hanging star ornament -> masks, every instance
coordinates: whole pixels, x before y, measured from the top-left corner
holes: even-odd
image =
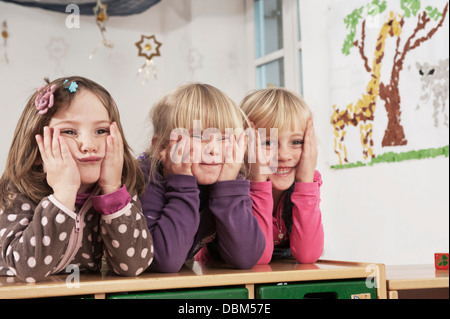
[[[150,71],[153,71],[154,78],[157,79],[157,71],[156,66],[153,61],[153,57],[161,56],[159,49],[162,45],[162,43],[157,41],[154,35],[149,36],[141,35],[141,40],[135,43],[135,44],[138,49],[138,55],[146,58],[145,62],[138,70],[138,75],[144,72],[144,77],[141,84],[145,84],[149,78]]]
[[[201,69],[203,65],[202,60],[203,60],[203,56],[196,47],[191,47],[189,50],[187,61],[188,63],[188,67],[191,73],[191,77],[193,80],[196,70]]]
[[[101,0],[97,0],[96,6],[93,9],[94,14],[96,18],[96,23],[98,26],[101,33],[102,39],[97,45],[96,47],[90,55],[88,59],[92,59],[98,49],[101,45],[103,45],[107,48],[112,49],[114,46],[112,42],[108,40],[107,39],[105,35],[106,29],[106,22],[109,18],[108,14],[107,13],[107,9],[108,5],[104,4],[103,4]]]
[[[51,37],[50,41],[47,46],[47,49],[49,53],[49,58],[55,61],[55,73],[59,73],[64,74],[64,72],[61,65],[61,60],[65,58],[66,58],[69,46],[63,37]]]
[[[3,39],[4,47],[4,55],[5,61],[8,65],[9,63],[7,52],[7,40],[9,36],[7,29],[7,24],[6,20],[5,20],[2,25],[2,30],[1,35]]]
[[[109,17],[107,13],[107,7],[109,6],[104,4],[100,1],[102,0],[97,0],[96,6],[93,9],[93,11],[96,17],[96,21],[103,23],[103,22],[107,21]]]

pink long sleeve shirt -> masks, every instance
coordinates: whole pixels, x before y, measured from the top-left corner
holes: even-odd
[[[250,194],[253,201],[253,214],[257,219],[261,229],[265,235],[266,243],[266,248],[258,264],[267,264],[271,261],[274,247],[283,247],[290,248],[293,256],[299,263],[313,263],[318,260],[322,253],[324,241],[324,235],[320,207],[320,187],[322,184],[322,179],[319,172],[315,171],[313,183],[296,183],[291,198],[293,205],[292,217],[293,219],[292,231],[289,235],[282,217],[284,198],[285,195],[282,196],[276,210],[276,216],[272,215],[273,209],[272,185],[271,181],[263,182],[251,182],[250,187]]]

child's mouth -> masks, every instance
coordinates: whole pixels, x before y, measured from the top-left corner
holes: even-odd
[[[102,160],[102,157],[90,156],[89,157],[81,158],[79,160],[80,162],[85,163],[93,163],[98,162]]]
[[[295,169],[295,167],[278,167],[274,174],[280,176],[284,177],[290,175]]]

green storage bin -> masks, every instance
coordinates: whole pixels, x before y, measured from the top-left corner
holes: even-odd
[[[282,284],[276,285],[261,285],[256,287],[256,297],[260,299],[376,299],[376,288],[367,288],[365,280],[347,280],[343,281],[320,281]]]
[[[248,299],[248,290],[245,288],[220,288],[216,289],[200,289],[178,290],[171,290],[157,291],[143,292],[129,293],[125,294],[109,295],[106,297],[109,299]]]

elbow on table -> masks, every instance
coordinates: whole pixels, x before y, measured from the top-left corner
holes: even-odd
[[[242,258],[238,259],[236,259],[231,262],[229,262],[230,265],[237,269],[243,269],[241,270],[249,269],[253,268],[258,262],[258,259]]]
[[[261,260],[262,261],[266,262],[266,259],[268,259],[267,263],[270,263],[271,256],[265,258],[263,257],[265,245],[260,245],[260,247],[255,247],[252,253],[248,253],[250,252],[236,254],[235,256],[227,258],[226,262],[234,267],[238,269],[249,269],[253,268],[256,264],[261,264]]]
[[[303,264],[308,264],[317,262],[322,254],[322,249],[321,249],[314,251],[309,251],[306,249],[302,250],[298,250],[291,247],[292,254],[296,261]]]
[[[172,257],[174,258],[158,258],[157,260],[156,256],[151,266],[151,269],[159,272],[168,273],[176,273],[180,271],[186,261],[185,258],[180,258],[176,256]]]

